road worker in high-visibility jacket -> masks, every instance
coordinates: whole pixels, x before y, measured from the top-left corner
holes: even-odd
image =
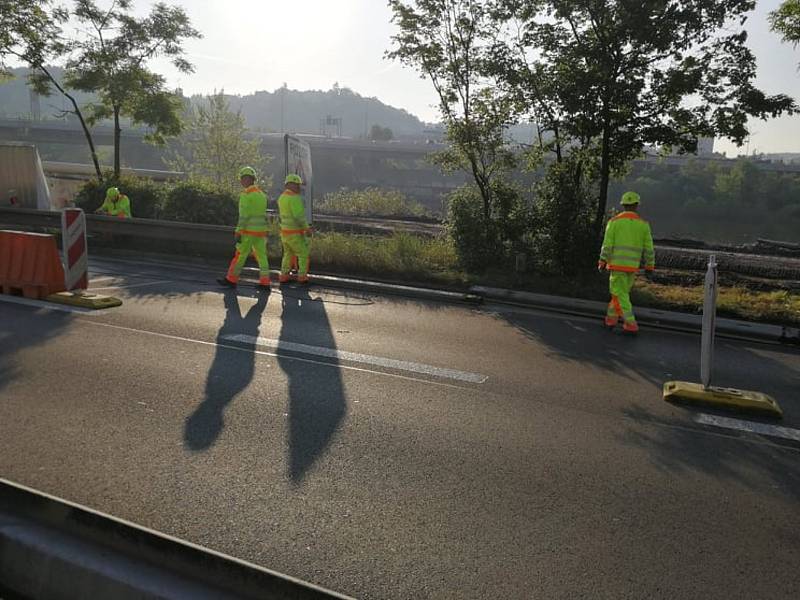
[[[109,187],[106,192],[105,202],[94,212],[122,218],[132,218],[129,198],[116,187]]]
[[[296,174],[288,174],[285,179],[285,188],[278,200],[281,236],[283,251],[280,277],[279,282],[285,283],[291,280],[290,271],[296,260],[297,267],[297,283],[308,283],[309,258],[310,246],[308,236],[314,231],[307,222],[305,215],[305,209],[301,192],[302,179]]]
[[[610,329],[615,328],[619,320],[623,320],[623,332],[629,334],[638,334],[638,327],[633,311],[630,294],[636,275],[643,265],[646,275],[655,269],[655,256],[651,230],[649,224],[638,215],[640,197],[636,192],[628,191],[623,194],[621,200],[623,211],[611,219],[607,225],[598,264],[598,271],[610,270],[609,286],[611,296],[604,324]]]
[[[234,234],[238,241],[233,259],[231,261],[226,277],[218,280],[220,284],[230,287],[235,287],[238,283],[240,274],[250,254],[254,254],[258,264],[260,277],[258,287],[264,289],[270,289],[270,277],[266,243],[268,229],[266,212],[267,208],[267,198],[265,194],[256,184],[256,171],[251,167],[242,167],[238,173],[242,190],[239,197],[239,218]]]

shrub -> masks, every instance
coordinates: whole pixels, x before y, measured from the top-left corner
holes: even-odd
[[[167,194],[162,213],[162,218],[176,221],[222,225],[236,225],[238,218],[238,198],[230,191],[216,189],[207,185],[190,182],[182,182],[172,187]]]
[[[130,200],[132,216],[136,218],[147,218],[152,219],[159,218],[165,197],[165,186],[149,179],[126,175],[122,175],[119,179],[109,178],[101,183],[94,179],[88,181],[80,189],[75,199],[75,205],[88,213],[92,213],[104,203],[107,187],[118,187]]]
[[[448,197],[448,207],[446,223],[446,229],[455,246],[461,264],[470,270],[484,268],[492,261],[499,248],[498,240],[493,239],[488,230],[483,211],[482,199],[477,189],[473,186],[464,186],[450,193]]]
[[[461,264],[469,270],[481,270],[491,265],[508,264],[508,260],[515,251],[519,251],[526,231],[529,226],[529,211],[522,201],[522,197],[519,188],[497,181],[492,184],[493,202],[492,212],[488,224],[485,218],[482,198],[477,188],[473,185],[464,186],[451,193],[448,197],[446,230],[453,242]]]
[[[537,270],[542,274],[571,275],[590,270],[596,263],[599,248],[592,225],[594,218],[597,194],[594,188],[581,177],[576,177],[576,166],[569,162],[552,164],[546,174],[537,184],[535,190],[536,195],[531,224],[525,235],[529,253]]]
[[[434,273],[451,272],[457,268],[457,257],[451,241],[444,237],[433,238],[416,236],[412,234],[397,232],[390,236],[376,236],[332,233],[316,234],[311,245],[312,264],[322,268],[333,267],[337,270],[372,274],[379,276],[389,276],[418,277]]]
[[[430,211],[420,203],[410,199],[398,191],[375,188],[368,188],[361,190],[350,190],[343,188],[337,192],[328,194],[315,207],[315,211],[324,214],[396,218],[409,217],[432,217]]]

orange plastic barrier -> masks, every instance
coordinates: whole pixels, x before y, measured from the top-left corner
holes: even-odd
[[[28,298],[43,299],[51,294],[66,290],[64,273],[54,235],[0,230],[0,292],[7,294],[23,295]]]

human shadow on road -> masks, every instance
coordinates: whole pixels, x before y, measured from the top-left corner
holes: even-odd
[[[334,357],[317,357],[313,355],[303,355],[302,350],[288,344],[302,344],[336,351],[336,344],[323,300],[311,297],[307,289],[286,287],[282,291],[282,311],[278,358],[279,365],[288,378],[289,428],[288,432],[289,476],[294,483],[300,483],[317,460],[323,455],[344,418],[346,413],[346,399],[338,360]]]
[[[12,304],[0,303],[0,391],[23,374],[23,368],[16,363],[15,356],[26,349],[44,344],[66,331],[73,321],[73,314],[64,312],[36,309],[33,313],[31,308]]]
[[[229,290],[224,293],[225,318],[216,338],[216,349],[212,364],[207,375],[204,399],[192,415],[188,417],[185,424],[184,439],[185,445],[193,451],[207,450],[215,443],[224,426],[224,411],[233,398],[247,387],[253,379],[255,369],[256,343],[263,314],[270,294],[264,291],[258,292],[257,301],[243,317],[239,304],[239,299],[235,290]],[[247,337],[236,341],[236,346],[232,348],[230,336],[241,335]]]

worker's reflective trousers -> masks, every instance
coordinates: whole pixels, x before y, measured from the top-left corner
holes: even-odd
[[[632,288],[636,277],[636,273],[617,271],[610,271],[609,284],[611,299],[608,305],[606,320],[606,326],[613,326],[617,324],[618,318],[622,318],[624,322],[624,329],[631,331],[639,330],[636,322],[630,297],[630,292]]]
[[[242,234],[236,246],[236,252],[229,266],[227,275],[227,279],[233,283],[236,283],[249,255],[253,253],[259,265],[260,277],[260,283],[269,283],[269,266],[266,248],[266,235],[260,236]]]

